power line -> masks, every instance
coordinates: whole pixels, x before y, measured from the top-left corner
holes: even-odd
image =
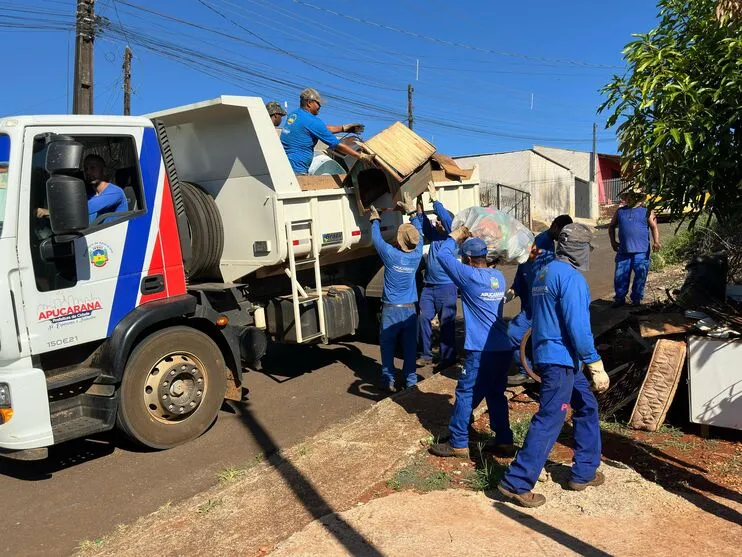
[[[575,66],[614,69],[622,69],[624,67],[590,63],[582,61],[566,59],[554,59],[543,57],[532,56],[520,53],[501,51],[480,47],[458,42],[441,39],[434,37],[391,26],[374,21],[349,15],[309,3],[302,0],[292,0],[294,3],[319,11],[327,13],[349,20],[402,34],[446,46],[451,46],[506,57],[518,58],[528,60]]]

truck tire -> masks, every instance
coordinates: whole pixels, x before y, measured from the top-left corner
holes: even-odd
[[[225,363],[218,346],[205,334],[189,327],[175,326],[153,333],[138,344],[128,359],[122,379],[117,417],[117,426],[136,442],[154,449],[168,449],[196,438],[206,431],[216,418],[226,392]]]
[[[220,279],[219,264],[224,246],[224,235],[221,217],[213,197],[201,187],[193,183],[181,181],[180,183],[186,214],[190,229],[190,237],[192,252],[192,257],[186,269],[189,278],[214,279]]]

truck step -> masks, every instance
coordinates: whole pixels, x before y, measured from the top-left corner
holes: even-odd
[[[47,377],[47,390],[50,391],[71,385],[94,379],[103,372],[98,368],[82,367],[80,368],[73,368]]]
[[[105,431],[110,430],[112,426],[103,420],[87,416],[81,416],[53,425],[53,434],[55,444],[74,439],[84,437]]]
[[[303,338],[302,343],[306,343],[321,337],[323,336],[323,335],[320,331],[320,333],[311,334],[311,335],[304,337]]]

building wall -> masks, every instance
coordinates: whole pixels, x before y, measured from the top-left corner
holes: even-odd
[[[578,179],[589,182],[591,178],[590,173],[590,161],[591,153],[583,151],[578,151],[558,148],[539,146],[534,146],[534,150],[540,153],[571,170]]]
[[[531,218],[549,224],[554,217],[566,213],[574,216],[574,180],[572,172],[529,150],[506,153],[456,157],[457,162],[463,167],[468,167],[478,163],[480,171],[480,181],[483,185],[501,183],[531,193]]]
[[[528,187],[532,197],[532,211],[534,220],[539,220],[548,224],[557,216],[561,214],[568,214],[574,217],[574,176],[571,171],[529,150],[531,159]]]

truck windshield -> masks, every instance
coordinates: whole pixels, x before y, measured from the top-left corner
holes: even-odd
[[[4,134],[0,134],[0,232],[1,234],[4,221],[4,217],[6,201],[6,196],[8,181],[8,171],[10,155],[10,139],[8,135]]]

